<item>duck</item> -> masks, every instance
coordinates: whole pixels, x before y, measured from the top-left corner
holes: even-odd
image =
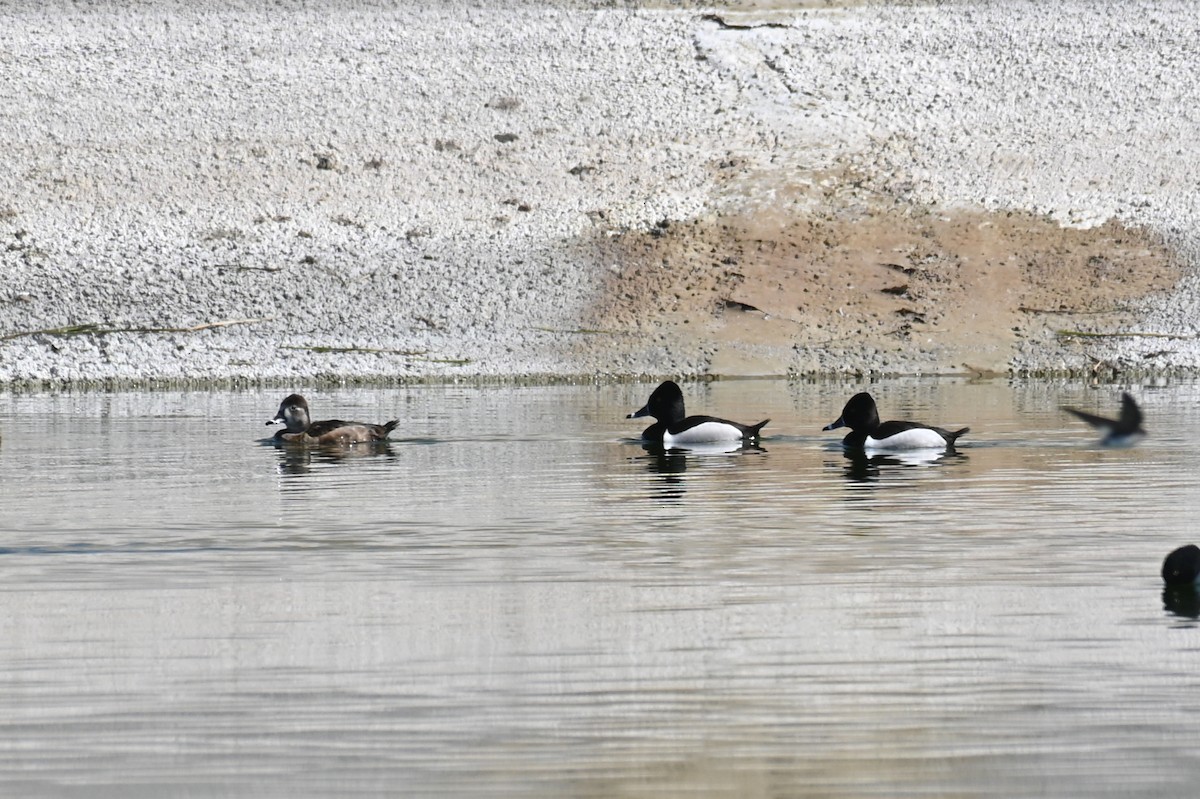
[[[839,418],[822,429],[827,431],[849,426],[851,432],[845,436],[842,443],[847,448],[871,450],[893,450],[944,449],[953,448],[957,439],[970,431],[968,426],[952,432],[944,429],[910,421],[889,421],[880,423],[876,402],[868,392],[860,392],[852,397],[845,405]]]
[[[1146,431],[1142,428],[1143,414],[1133,397],[1127,392],[1123,392],[1121,410],[1118,419],[1111,419],[1084,412],[1074,408],[1063,406],[1062,409],[1105,433],[1100,442],[1103,446],[1120,447],[1130,447],[1146,436]]]
[[[1171,586],[1195,585],[1200,575],[1200,547],[1190,544],[1178,548],[1171,552],[1164,560],[1161,573],[1165,583]]]
[[[311,421],[308,402],[301,394],[291,394],[282,401],[275,417],[265,424],[270,425],[282,422],[286,427],[276,432],[273,439],[277,442],[298,443],[309,445],[347,445],[383,442],[399,423],[398,418],[382,425],[340,420]]]
[[[641,437],[645,441],[660,442],[666,447],[725,441],[753,440],[761,438],[761,430],[770,420],[765,420],[753,426],[705,415],[686,416],[683,394],[677,383],[668,379],[660,384],[651,394],[645,406],[630,414],[626,418],[652,417],[657,421],[644,430]]]

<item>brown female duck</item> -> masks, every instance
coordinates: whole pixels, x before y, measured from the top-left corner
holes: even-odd
[[[361,443],[376,443],[385,441],[390,433],[398,424],[400,420],[392,420],[382,425],[340,420],[311,421],[308,403],[302,395],[292,394],[283,400],[276,415],[267,425],[284,422],[285,428],[276,432],[274,439],[279,442],[296,443],[308,445],[351,445]]]

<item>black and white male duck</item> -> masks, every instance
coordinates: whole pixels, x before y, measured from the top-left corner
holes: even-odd
[[[340,420],[311,421],[309,407],[305,398],[298,394],[291,394],[282,401],[275,417],[265,424],[270,425],[282,422],[286,427],[276,432],[275,441],[313,445],[346,445],[384,442],[400,420],[392,420],[382,425]]]
[[[1123,392],[1121,410],[1118,419],[1110,419],[1064,406],[1062,409],[1104,433],[1100,443],[1105,446],[1120,447],[1130,447],[1146,436],[1146,432],[1142,427],[1143,415],[1134,398],[1127,392]]]
[[[743,440],[748,441],[760,438],[761,430],[770,420],[765,420],[754,425],[748,425],[705,415],[686,416],[683,395],[679,385],[669,380],[659,385],[652,393],[646,405],[625,418],[653,417],[657,421],[642,432],[643,441],[660,442],[667,447],[706,443]]]
[[[970,430],[965,427],[952,432],[944,429],[910,421],[889,421],[881,423],[875,401],[869,393],[862,392],[853,396],[846,404],[839,418],[822,429],[826,431],[848,426],[852,431],[843,438],[843,445],[848,448],[882,451],[953,448],[956,440]]]

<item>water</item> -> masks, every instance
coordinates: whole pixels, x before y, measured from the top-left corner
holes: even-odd
[[[1194,741],[1200,729],[1200,601],[1165,594],[1157,571],[1168,550],[1199,538],[1193,453],[1200,440],[1200,385],[1136,386],[1153,437],[1136,449],[1107,450],[1058,404],[1117,413],[1119,389],[1071,384],[900,380],[871,386],[884,415],[973,428],[955,456],[917,464],[848,460],[822,428],[861,385],[739,381],[684,386],[690,409],[752,422],[771,417],[761,451],[654,454],[632,440],[646,422],[622,417],[643,404],[652,385],[307,390],[316,416],[405,420],[388,450],[347,456],[287,451],[259,441],[284,392],[0,394],[0,796],[834,796],[1192,796],[1200,767]]]

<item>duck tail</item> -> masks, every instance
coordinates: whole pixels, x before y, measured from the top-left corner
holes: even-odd
[[[380,426],[382,430],[382,434],[381,438],[385,438],[399,425],[399,420],[395,419],[387,422]]]
[[[746,426],[743,437],[745,439],[756,439],[761,437],[761,429],[769,423],[770,419],[766,419],[754,425]]]
[[[948,438],[948,444],[953,445],[959,437],[969,432],[971,428],[965,427],[956,431],[950,432]]]

